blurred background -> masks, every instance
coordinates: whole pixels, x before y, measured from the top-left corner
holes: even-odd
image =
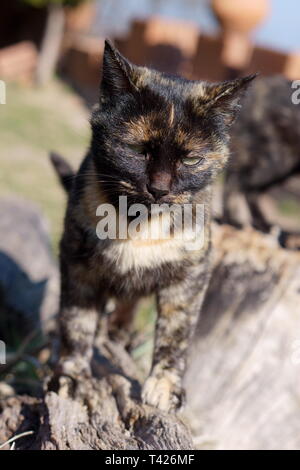
[[[149,65],[166,72],[179,73],[191,79],[221,80],[257,71],[264,75],[280,73],[291,79],[300,78],[300,34],[298,20],[300,12],[300,4],[295,0],[199,0],[2,0],[0,22],[0,79],[6,82],[6,105],[0,105],[1,192],[15,192],[37,202],[50,219],[52,239],[55,248],[60,233],[64,202],[63,193],[56,183],[47,158],[47,152],[52,149],[60,152],[77,165],[89,142],[88,107],[96,101],[101,74],[101,66],[104,37],[111,38],[122,53],[136,64]]]
[[[49,355],[44,338],[37,338],[32,334],[25,337],[21,329],[16,330],[4,314],[7,309],[48,320],[56,313],[59,287],[56,258],[65,207],[65,195],[55,176],[48,159],[49,150],[54,150],[60,153],[76,167],[87,149],[90,133],[88,120],[90,106],[96,101],[101,77],[101,67],[104,37],[110,37],[124,55],[136,64],[151,66],[162,71],[180,74],[190,79],[223,80],[258,71],[263,75],[281,74],[290,79],[300,79],[300,31],[299,27],[300,3],[295,0],[152,0],[2,0],[0,19],[0,79],[6,84],[6,104],[0,104],[0,228],[1,232],[0,257],[3,250],[0,267],[0,339],[9,338],[9,362],[2,374],[7,384],[17,385],[18,390],[32,391],[34,387],[40,387],[39,366],[47,362]],[[19,237],[26,241],[21,251],[19,241],[11,238],[11,227],[15,220],[19,213]],[[294,203],[289,200],[281,208],[286,214],[295,211]],[[153,315],[153,308],[146,304],[144,318]],[[136,357],[143,357],[144,343],[140,341],[141,347],[136,350]],[[23,220],[24,210],[29,214]]]

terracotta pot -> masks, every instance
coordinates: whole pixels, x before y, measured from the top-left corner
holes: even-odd
[[[211,0],[212,8],[216,16],[222,27],[223,33],[223,43],[222,60],[225,65],[233,69],[244,69],[249,63],[251,56],[253,47],[249,38],[250,32],[261,22],[266,18],[270,10],[270,0]]]
[[[270,11],[270,0],[212,0],[211,3],[214,13],[224,29],[239,31],[247,34],[266,18]]]
[[[74,32],[81,32],[79,33],[85,32],[89,30],[94,20],[96,12],[96,6],[94,2],[89,1],[84,3],[80,4],[76,7],[66,7],[66,30]]]

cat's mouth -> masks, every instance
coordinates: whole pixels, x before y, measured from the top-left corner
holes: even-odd
[[[144,188],[134,188],[132,184],[124,184],[119,190],[112,192],[111,189],[107,192],[108,199],[114,204],[112,205],[118,206],[121,199],[125,200],[128,207],[135,204],[140,204],[146,206],[149,210],[152,205],[162,206],[181,205],[187,204],[191,202],[191,194],[188,192],[184,192],[176,194],[171,192],[160,197],[156,197]]]
[[[140,200],[141,204],[143,200],[145,205],[149,206],[149,207],[154,205],[161,206],[170,206],[174,204],[181,205],[185,204],[190,203],[191,200],[190,195],[186,194],[170,194],[162,196],[158,198],[152,197],[154,196],[147,194],[149,193],[145,193],[141,195]],[[139,198],[138,192],[137,194],[137,198]]]

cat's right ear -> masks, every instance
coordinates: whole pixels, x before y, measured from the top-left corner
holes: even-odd
[[[133,82],[134,66],[126,59],[119,52],[108,40],[105,40],[105,44],[103,58],[103,66],[101,88],[103,93],[108,93],[111,97],[130,92],[137,89]]]

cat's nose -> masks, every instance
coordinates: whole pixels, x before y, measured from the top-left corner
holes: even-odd
[[[168,194],[170,190],[158,188],[152,185],[147,185],[148,192],[152,194],[156,200],[157,200],[162,197]]]

